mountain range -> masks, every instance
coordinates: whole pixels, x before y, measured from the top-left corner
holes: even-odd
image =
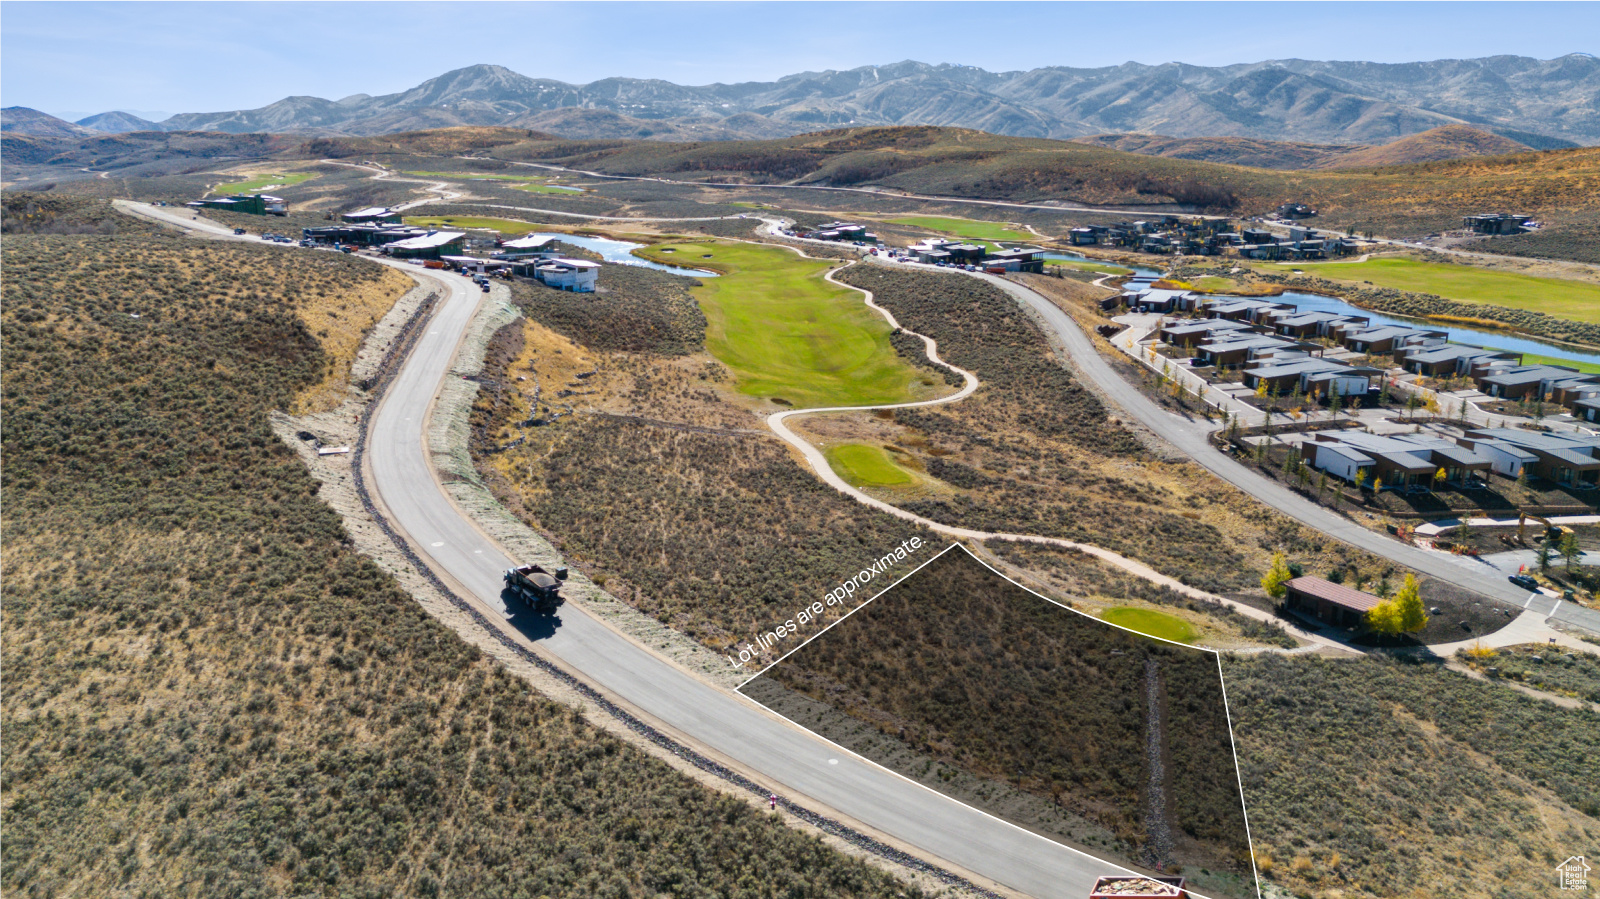
[[[125,113],[105,113],[80,120],[79,126],[112,134],[136,130],[301,133],[329,135],[374,135],[461,125],[520,127],[582,138],[685,140],[766,139],[849,125],[938,125],[970,128],[1003,135],[1065,139],[1109,133],[1158,134],[1175,138],[1226,137],[1333,144],[1380,144],[1443,126],[1468,124],[1538,149],[1600,143],[1600,58],[1576,52],[1550,61],[1514,56],[1392,64],[1288,59],[1215,67],[1176,63],[1088,68],[1054,67],[999,73],[968,66],[914,62],[795,74],[770,82],[683,86],[660,80],[610,78],[583,85],[527,77],[499,65],[475,65],[445,73],[406,91],[380,96],[356,94],[337,100],[295,95],[258,109],[179,114],[156,124]]]

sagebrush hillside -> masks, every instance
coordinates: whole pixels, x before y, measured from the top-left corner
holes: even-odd
[[[772,896],[901,896],[913,891],[736,800],[709,790],[543,698],[437,623],[382,570],[352,550],[337,515],[317,498],[318,485],[269,428],[266,417],[318,382],[331,358],[304,318],[317,296],[384,282],[382,268],[347,257],[164,238],[7,233],[3,251],[6,414],[1,432],[6,560],[0,746],[5,842],[0,887],[11,896]]]

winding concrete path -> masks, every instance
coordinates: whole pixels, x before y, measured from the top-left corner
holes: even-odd
[[[787,409],[767,416],[768,427],[781,439],[796,449],[823,482],[864,505],[953,538],[984,541],[996,540],[1037,544],[1080,551],[1136,576],[1189,597],[1218,603],[1257,620],[1277,624],[1304,642],[1348,652],[1361,652],[1343,643],[1297,627],[1265,611],[1185,585],[1139,561],[1095,545],[1046,536],[978,530],[951,525],[920,516],[872,496],[853,486],[834,471],[823,452],[789,427],[789,419],[807,415],[902,409],[948,404],[967,398],[981,385],[975,374],[945,361],[939,354],[936,340],[902,327],[890,311],[876,303],[872,292],[837,280],[834,276],[837,269],[823,276],[831,283],[861,293],[867,306],[883,316],[889,325],[923,341],[930,361],[962,376],[965,385],[955,393],[933,399],[894,404]]]

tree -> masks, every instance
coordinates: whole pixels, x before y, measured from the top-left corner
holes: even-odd
[[[1335,390],[1330,395],[1331,418],[1336,420],[1343,410],[1345,398],[1343,393]]]
[[[1408,394],[1406,401],[1406,405],[1408,412],[1408,416],[1414,418],[1416,410],[1422,406],[1423,402],[1421,396],[1417,393],[1413,392]]]
[[[1537,559],[1538,567],[1541,572],[1549,572],[1552,553],[1551,541],[1547,537],[1538,543],[1537,554]]]
[[[1319,497],[1325,492],[1327,484],[1327,474],[1326,470],[1320,470],[1317,479],[1317,492]]]
[[[1448,476],[1446,469],[1443,467],[1438,468],[1433,477],[1434,485],[1434,490],[1442,487]]]
[[[1388,636],[1418,632],[1425,627],[1429,619],[1422,604],[1419,587],[1413,574],[1407,573],[1402,588],[1391,597],[1381,602],[1368,612],[1366,618],[1369,629],[1378,634]]]
[[[1271,565],[1268,571],[1261,580],[1261,584],[1270,597],[1276,600],[1282,600],[1287,592],[1286,583],[1294,578],[1284,553],[1278,552],[1273,555]]]
[[[1568,531],[1561,540],[1559,546],[1560,551],[1565,561],[1568,574],[1575,574],[1578,566],[1578,560],[1582,553],[1579,547],[1577,535],[1574,531]]]
[[[1357,469],[1354,480],[1355,485],[1359,491],[1363,488],[1368,478],[1368,469]]]

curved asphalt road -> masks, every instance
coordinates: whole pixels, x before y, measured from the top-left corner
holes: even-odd
[[[513,563],[452,504],[434,476],[425,442],[425,421],[483,294],[465,278],[430,273],[450,290],[373,415],[368,442],[373,485],[390,518],[437,571],[461,586],[468,597],[501,615],[567,668],[675,731],[764,777],[776,792],[801,795],[941,860],[1038,899],[1082,899],[1099,875],[1129,872],[973,809],[866,760],[776,716],[742,695],[712,687],[639,646],[569,603],[553,618],[528,617],[520,606],[510,611],[500,597],[502,572]],[[232,239],[230,230],[184,212],[119,202],[125,210],[214,237]]]
[[[973,275],[987,281],[1038,313],[1065,346],[1075,368],[1122,409],[1204,467],[1246,493],[1307,526],[1402,565],[1520,607],[1529,599],[1529,592],[1511,585],[1501,573],[1489,566],[1461,557],[1426,551],[1380,535],[1259,476],[1213,446],[1208,439],[1210,429],[1159,408],[1136,387],[1116,373],[1070,316],[1038,292],[1001,277],[979,273]],[[1534,604],[1548,607],[1551,598],[1541,596]]]

